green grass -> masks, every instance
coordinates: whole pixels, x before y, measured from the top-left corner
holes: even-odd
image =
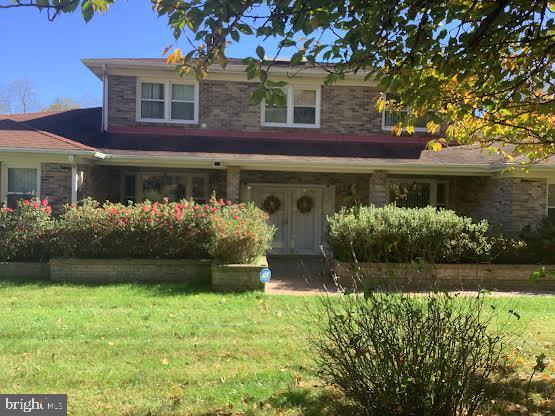
[[[68,393],[70,413],[74,415],[206,415],[219,414],[290,415],[323,414],[331,404],[329,392],[313,377],[303,338],[303,319],[307,304],[314,304],[316,298],[255,294],[226,295],[210,293],[182,285],[149,285],[77,286],[42,283],[0,282],[0,388],[2,393]],[[518,372],[524,374],[531,366],[538,351],[555,358],[555,296],[524,297],[492,299],[494,303],[515,305],[522,317],[524,332],[514,356]],[[551,366],[548,373],[538,377],[536,400],[539,406],[545,406],[545,395],[554,390],[555,372]]]

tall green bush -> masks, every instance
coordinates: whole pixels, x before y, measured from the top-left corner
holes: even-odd
[[[473,222],[470,218],[457,215],[454,211],[442,209],[438,210],[432,207],[422,208],[400,208],[393,205],[389,205],[379,209],[373,206],[344,209],[328,218],[328,243],[336,258],[342,261],[375,262],[403,262],[422,261],[430,263],[466,261],[476,261],[486,259],[491,256],[496,242],[488,236],[489,225],[487,221]]]

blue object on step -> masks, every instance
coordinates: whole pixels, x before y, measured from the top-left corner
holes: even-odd
[[[269,268],[265,268],[261,270],[260,275],[260,281],[263,283],[267,283],[270,281],[271,277],[271,272]]]

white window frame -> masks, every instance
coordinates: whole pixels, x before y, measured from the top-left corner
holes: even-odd
[[[390,199],[390,193],[391,185],[395,184],[406,183],[426,183],[430,185],[430,197],[429,206],[437,207],[437,190],[438,184],[444,184],[446,187],[446,195],[445,206],[440,208],[448,209],[449,205],[449,181],[444,179],[417,179],[408,177],[410,178],[388,178],[387,187],[387,203],[394,203]]]
[[[148,78],[138,78],[136,88],[136,122],[143,122],[164,123],[179,124],[198,124],[199,120],[199,85],[197,82],[186,80],[175,80]],[[164,118],[159,119],[145,118],[141,118],[142,92],[142,83],[155,83],[164,85]],[[194,86],[194,118],[191,120],[171,119],[171,113],[172,94],[172,84]],[[175,100],[175,102],[191,102],[187,101]],[[147,99],[147,101],[163,101],[161,100],[155,100]]]
[[[210,197],[209,192],[209,175],[205,173],[189,173],[153,171],[154,172],[140,172],[140,173],[129,171],[125,171],[121,173],[120,189],[121,203],[127,203],[129,195],[124,195],[125,191],[125,176],[135,176],[135,199],[136,203],[144,202],[144,191],[143,186],[144,176],[161,176],[165,174],[176,177],[183,178],[186,186],[186,199],[190,199],[194,196],[192,194],[193,186],[193,177],[199,177],[204,179],[204,198],[208,201]]]
[[[0,163],[0,205],[7,204],[8,196],[8,169],[15,168],[36,169],[37,174],[36,181],[36,193],[35,197],[39,199],[41,198],[41,162],[29,162],[23,160],[19,162],[14,162],[8,161]]]
[[[264,99],[261,104],[261,125],[266,127],[311,128],[320,128],[321,97],[321,86],[299,85],[288,85],[284,88],[287,93],[287,101],[286,105],[287,113],[287,119],[286,123],[266,122],[265,117],[266,103]],[[315,115],[315,124],[298,123],[294,123],[294,93],[295,89],[300,90],[311,90],[316,92]]]
[[[396,126],[389,126],[385,124],[386,122],[386,118],[385,116],[386,112],[392,112],[389,110],[384,108],[382,112],[382,130],[385,131],[391,132],[391,130]],[[428,132],[428,129],[425,127],[414,127],[414,131],[417,132]],[[408,113],[408,109],[402,109],[401,108],[400,113]],[[385,95],[385,99],[387,100],[387,92]],[[441,128],[441,126],[438,130],[438,132]]]
[[[549,210],[552,209],[554,209],[555,211],[555,205],[549,205],[549,198],[550,194],[549,193],[549,189],[550,185],[554,187],[555,187],[555,179],[551,180],[548,179],[547,181],[546,192],[546,216],[550,215],[549,214]]]

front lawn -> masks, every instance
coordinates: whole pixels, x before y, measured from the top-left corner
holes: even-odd
[[[74,415],[197,415],[228,414],[278,415],[324,414],[331,405],[326,390],[320,387],[310,371],[310,361],[305,352],[302,327],[307,305],[316,302],[316,298],[255,294],[227,295],[209,293],[182,285],[150,285],[76,286],[45,283],[16,283],[0,282],[0,369],[0,393],[68,393],[70,413]],[[494,298],[491,303],[506,306],[508,302],[520,312],[524,332],[513,359],[519,372],[523,373],[532,367],[535,355],[542,351],[549,357],[555,357],[555,296],[522,296],[510,298]],[[542,394],[534,394],[536,404],[547,407],[547,398],[555,391],[555,365],[532,386]]]

